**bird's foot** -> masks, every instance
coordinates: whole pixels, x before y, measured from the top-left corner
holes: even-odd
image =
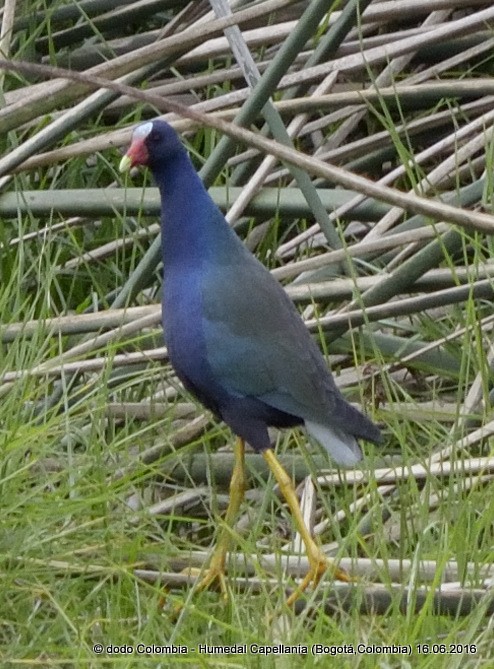
[[[228,599],[228,591],[226,581],[224,565],[224,558],[214,554],[209,565],[206,569],[191,568],[183,571],[189,575],[200,577],[200,579],[195,586],[195,591],[200,592],[206,590],[212,587],[218,587],[224,600]]]
[[[198,581],[195,585],[196,592],[200,592],[208,589],[211,587],[218,587],[221,593],[222,598],[225,602],[228,598],[228,594],[224,566],[225,560],[224,556],[214,554],[208,567],[204,569],[193,567],[187,567],[179,573],[198,579]],[[184,603],[180,602],[173,607],[172,616],[175,620],[182,611],[184,607]],[[165,599],[163,597],[160,604],[163,608]]]
[[[305,546],[309,564],[309,569],[306,575],[296,589],[287,599],[286,603],[289,607],[300,598],[310,584],[317,585],[327,570],[332,571],[334,579],[350,582],[350,578],[346,573],[335,565],[322,551],[313,538],[302,513],[293,483],[272,449],[268,449],[263,452],[263,456],[276,479],[283,495],[289,507],[300,535]]]
[[[309,561],[309,570],[303,579],[286,601],[286,605],[290,607],[300,598],[308,587],[312,584],[313,587],[317,586],[323,576],[326,572],[330,572],[335,580],[346,582],[351,582],[351,577],[345,571],[338,567],[328,558],[324,554],[314,542],[308,555]]]

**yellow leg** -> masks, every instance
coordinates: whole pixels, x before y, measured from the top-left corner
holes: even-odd
[[[289,507],[295,523],[305,545],[309,564],[308,572],[300,584],[287,600],[287,605],[291,606],[301,595],[310,584],[317,584],[326,570],[330,567],[335,578],[346,582],[350,580],[347,574],[336,566],[325,555],[315,542],[310,533],[304,521],[293,483],[291,479],[279,461],[272,449],[268,449],[262,453],[271,471],[275,477],[282,493]]]
[[[244,497],[247,481],[245,466],[245,448],[244,441],[239,437],[236,442],[234,454],[234,466],[229,489],[230,496],[229,502],[224,520],[220,529],[219,537],[210,562],[208,568],[197,586],[198,590],[204,590],[208,588],[217,580],[224,597],[228,596],[225,579],[225,565],[226,557],[231,544],[232,527]]]

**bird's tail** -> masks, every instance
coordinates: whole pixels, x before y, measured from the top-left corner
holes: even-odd
[[[333,410],[330,424],[305,420],[306,428],[311,435],[324,446],[336,463],[346,466],[352,466],[363,456],[356,439],[364,439],[379,444],[382,440],[382,436],[378,427],[368,418],[341,397],[342,401]]]
[[[354,465],[362,458],[362,452],[354,436],[338,428],[306,420],[305,425],[308,433],[316,439],[328,452],[334,461],[340,465],[349,467]]]

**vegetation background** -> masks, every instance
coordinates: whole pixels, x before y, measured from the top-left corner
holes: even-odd
[[[0,118],[0,438],[2,449],[0,476],[0,655],[2,667],[436,667],[493,667],[494,514],[492,436],[493,230],[494,10],[491,2],[478,0],[240,1],[106,0],[5,0],[1,13],[0,50],[2,59],[66,68],[85,74],[86,82],[27,68],[2,70]],[[185,568],[205,564],[227,503],[233,436],[186,395],[168,366],[160,331],[159,198],[145,171],[123,181],[116,168],[136,122],[163,114],[179,103],[186,109],[166,116],[181,133],[207,186],[242,239],[285,285],[323,349],[343,392],[384,426],[385,446],[366,449],[366,459],[357,471],[340,472],[296,430],[275,435],[281,459],[299,483],[305,514],[321,544],[356,578],[352,584],[333,583],[329,574],[293,612],[282,605],[304,562],[291,522],[260,457],[247,454],[251,486],[235,530],[235,547],[228,564],[229,601],[212,592],[197,593]],[[300,646],[298,653],[279,655],[199,653],[199,645],[280,645]],[[187,646],[189,653],[165,655],[158,649],[137,653],[138,644]],[[134,92],[103,86],[103,79],[135,88]],[[251,133],[228,126],[234,118]],[[311,651],[312,643],[326,646],[319,655]],[[111,653],[110,645],[134,649]]]

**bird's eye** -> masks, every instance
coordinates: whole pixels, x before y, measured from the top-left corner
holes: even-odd
[[[156,130],[152,130],[148,136],[148,139],[153,142],[157,141],[159,138],[159,134]]]

